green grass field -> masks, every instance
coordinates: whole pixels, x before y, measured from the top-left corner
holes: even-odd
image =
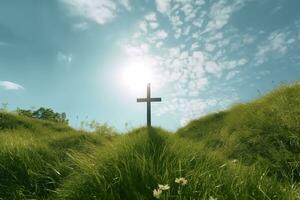
[[[295,84],[282,87],[250,103],[237,105],[226,111],[215,113],[193,121],[186,126],[173,133],[157,128],[140,128],[132,130],[125,134],[115,135],[78,131],[61,124],[18,116],[12,113],[0,113],[0,199],[123,199],[127,200],[144,199],[155,199],[153,192],[156,188],[156,197],[163,199],[203,199],[207,200],[234,199],[300,199],[300,84]],[[176,178],[182,178],[188,182],[175,182]],[[170,186],[159,188],[158,184]]]

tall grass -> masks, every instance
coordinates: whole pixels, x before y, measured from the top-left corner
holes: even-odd
[[[281,89],[263,98],[249,104],[238,105],[230,110],[194,121],[186,127],[173,134],[159,128],[139,128],[122,135],[112,136],[105,134],[96,134],[77,131],[65,126],[49,122],[21,117],[12,114],[0,113],[0,199],[140,199],[155,199],[153,191],[164,185],[165,189],[155,196],[161,199],[229,199],[286,199],[291,200],[300,199],[300,194],[298,174],[299,152],[298,154],[299,126],[299,90],[298,85]],[[176,178],[187,180],[186,185],[175,182]]]
[[[219,153],[223,157],[230,159],[237,159],[244,165],[248,166],[255,165],[259,165],[259,168],[265,168],[267,174],[277,177],[278,180],[291,182],[291,184],[300,182],[300,84],[293,84],[295,85],[284,86],[253,102],[244,104],[237,105],[227,111],[210,115],[192,122],[187,126],[177,131],[179,136],[191,139],[197,141],[207,148]]]

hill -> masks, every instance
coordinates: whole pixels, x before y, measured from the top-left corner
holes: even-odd
[[[219,155],[228,159],[237,160],[244,165],[251,165],[255,164],[266,168],[267,174],[275,176],[281,180],[300,182],[300,84],[295,84],[282,87],[250,103],[240,104],[235,106],[229,110],[212,114],[191,122],[185,127],[178,130],[177,133],[180,137],[189,138],[198,141],[204,146]]]
[[[194,121],[174,134],[159,128],[139,128],[120,135],[98,134],[75,130],[63,124],[29,118],[8,113],[0,113],[0,199],[155,199],[154,195],[162,199],[300,199],[299,178],[299,142],[300,138],[299,125],[299,104],[300,90],[299,85],[290,85],[279,89],[253,102],[236,106],[229,110],[204,117]]]

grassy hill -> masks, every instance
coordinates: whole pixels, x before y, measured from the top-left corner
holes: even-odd
[[[251,103],[238,105],[226,111],[209,115],[192,122],[175,133],[170,133],[162,129],[156,128],[151,129],[141,128],[130,131],[123,135],[112,136],[105,134],[88,133],[75,130],[65,125],[18,116],[10,113],[0,113],[0,199],[154,199],[153,190],[159,188],[158,184],[168,185],[170,188],[157,195],[162,199],[300,199],[299,175],[300,169],[300,85],[290,85],[279,89]],[[181,177],[187,180],[186,184],[177,180]]]
[[[212,114],[202,118],[193,121],[185,127],[178,130],[177,134],[185,138],[189,138],[198,141],[204,146],[222,157],[229,159],[236,159],[246,166],[255,164],[260,166],[266,168],[267,174],[275,176],[280,180],[296,182],[300,182],[300,84],[296,84],[280,88],[250,103],[237,105],[227,111]]]

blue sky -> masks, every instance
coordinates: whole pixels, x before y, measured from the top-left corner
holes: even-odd
[[[59,112],[66,112],[72,126],[78,127],[81,120],[95,120],[102,123],[106,122],[120,130],[125,130],[125,122],[130,127],[136,127],[146,123],[146,105],[136,102],[136,97],[144,97],[146,90],[143,82],[150,77],[146,75],[151,73],[152,95],[163,98],[163,102],[153,104],[153,124],[172,130],[184,125],[190,120],[208,113],[225,109],[234,104],[251,100],[283,83],[299,82],[300,78],[300,0],[114,0],[50,0],[46,1],[34,0],[1,0],[0,5],[0,102],[8,102],[10,110],[43,106],[50,107]],[[135,65],[131,76],[126,78],[126,70]]]

